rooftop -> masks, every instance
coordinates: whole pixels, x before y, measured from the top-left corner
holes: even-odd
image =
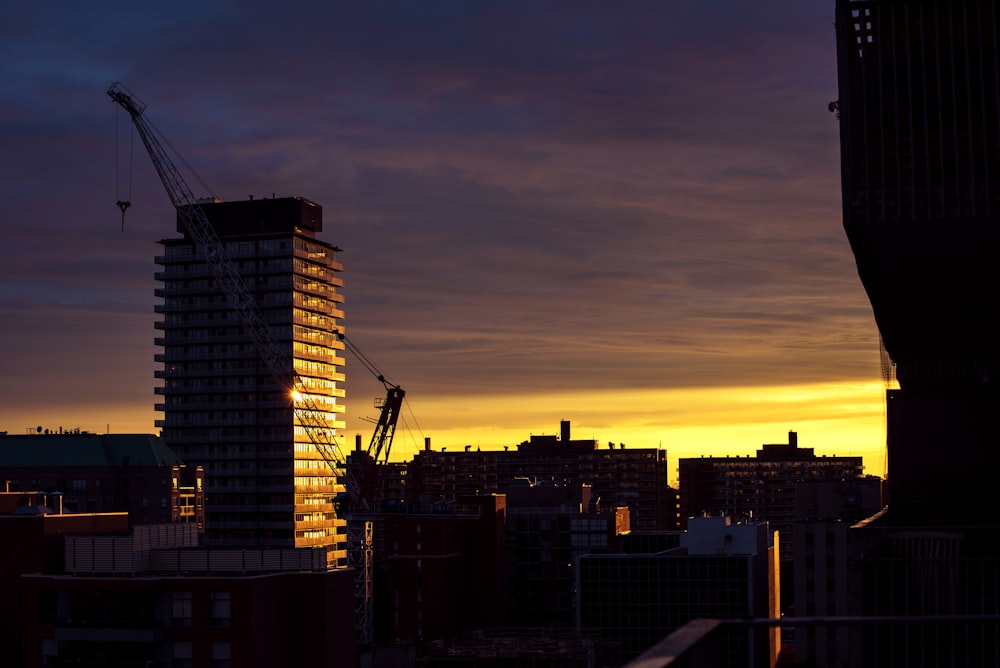
[[[68,433],[49,433],[20,435],[0,434],[0,468],[61,467],[164,466],[184,465],[179,457],[165,445],[158,436],[150,434],[99,434],[75,431]]]

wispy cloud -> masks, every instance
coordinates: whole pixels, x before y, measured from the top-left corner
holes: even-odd
[[[0,8],[0,122],[5,150],[0,177],[4,205],[0,220],[0,349],[4,352],[0,428],[18,429],[35,396],[39,412],[56,415],[87,402],[99,426],[152,414],[155,241],[176,234],[173,213],[143,150],[104,90],[119,79],[149,104],[148,116],[220,198],[302,195],[324,206],[324,238],[344,249],[347,326],[351,337],[415,397],[492,397],[539,393],[558,398],[570,388],[598,388],[607,395],[609,429],[632,419],[614,397],[697,388],[764,388],[835,382],[861,388],[877,374],[877,334],[841,228],[837,126],[825,106],[836,94],[832,3],[639,2],[613,6],[598,2],[301,3],[300,12],[275,12],[271,3],[214,1],[146,7],[130,3],[9,3]],[[351,364],[347,382],[349,427],[364,429],[370,382]],[[131,199],[123,233],[115,200]]]

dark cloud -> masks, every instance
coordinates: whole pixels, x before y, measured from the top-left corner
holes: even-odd
[[[27,383],[37,395],[58,382],[79,393],[99,368],[118,381],[96,383],[94,403],[151,414],[155,241],[174,234],[174,215],[145,153],[105,89],[119,79],[149,105],[147,116],[179,152],[211,191],[224,199],[299,194],[324,205],[325,239],[344,248],[346,309],[349,335],[411,394],[540,392],[601,386],[611,392],[640,388],[783,384],[866,377],[877,372],[873,325],[840,224],[837,126],[825,106],[836,92],[832,4],[792,2],[434,2],[305,2],[277,10],[272,2],[216,2],[6,4],[0,10],[0,131],[3,137],[0,287],[5,398]],[[349,375],[350,396],[367,396],[366,382]],[[123,230],[115,200],[131,199]],[[42,352],[57,345],[69,327],[57,357]],[[86,355],[87,368],[74,367],[76,355]],[[73,401],[64,390],[52,402]]]

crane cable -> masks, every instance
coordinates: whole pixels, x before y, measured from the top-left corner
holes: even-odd
[[[342,332],[338,332],[338,337],[344,342],[346,349],[352,353],[372,375],[384,383],[388,383],[392,385],[397,385],[390,382],[387,378],[372,361],[351,342]]]
[[[120,193],[120,172],[119,159],[121,151],[119,144],[120,135],[119,126],[120,111],[116,107],[115,114],[115,137],[116,141],[115,160],[115,168],[116,204],[119,208],[121,212],[121,230],[124,234],[124,224],[125,212],[131,205],[130,199],[132,187],[133,165],[133,158],[134,136],[135,130],[132,124],[129,145],[128,193],[127,194],[127,199],[122,199]]]
[[[399,385],[389,380],[379,368],[354,344],[343,333],[338,331],[337,335],[344,343],[347,350],[353,354],[370,373],[387,386],[391,385],[398,388]],[[404,395],[403,402],[416,428],[422,438],[423,434],[409,401]],[[408,421],[403,416],[403,423],[406,431],[410,433],[412,438],[412,430],[408,428]]]
[[[125,212],[131,205],[130,201],[132,188],[134,149],[134,140],[136,129],[134,123],[130,123],[129,162],[128,191],[128,199],[122,200],[120,194],[120,179],[119,156],[121,151],[118,147],[119,141],[118,119],[120,118],[121,109],[116,109],[116,189],[117,205],[121,211],[122,219],[122,233],[124,229],[124,222]],[[149,119],[144,117],[144,121],[151,133],[155,135],[159,142],[167,147],[173,155],[184,167],[197,183],[201,186],[211,199],[219,200],[216,194],[186,160],[184,157]]]

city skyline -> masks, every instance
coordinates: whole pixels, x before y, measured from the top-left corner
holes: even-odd
[[[838,127],[827,106],[837,95],[832,2],[714,3],[679,8],[646,2],[612,10],[600,3],[454,3],[419,9],[405,3],[355,7],[305,2],[306,11],[277,15],[266,3],[242,3],[237,16],[221,5],[182,3],[155,9],[115,2],[102,13],[67,2],[3,8],[4,175],[0,287],[2,370],[0,429],[17,434],[34,427],[154,433],[155,242],[174,234],[174,214],[144,150],[104,90],[119,79],[149,105],[148,117],[220,198],[303,196],[324,206],[324,240],[343,249],[345,326],[350,339],[408,394],[393,452],[408,459],[427,436],[437,448],[510,446],[571,420],[574,437],[667,449],[669,457],[745,455],[794,431],[818,454],[863,455],[867,472],[882,475],[885,437],[877,332],[841,223]],[[348,355],[345,446],[360,432],[367,442],[381,385]],[[122,225],[116,199],[131,200]]]

